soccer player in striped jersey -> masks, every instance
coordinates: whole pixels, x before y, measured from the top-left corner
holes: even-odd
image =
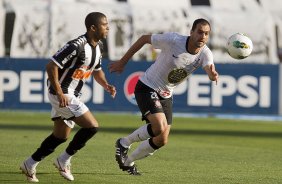
[[[107,81],[101,66],[103,46],[101,40],[107,37],[109,29],[107,18],[103,13],[97,12],[92,12],[87,15],[85,19],[86,33],[83,35],[67,43],[51,57],[50,62],[45,66],[48,74],[48,83],[49,91],[48,96],[52,106],[51,117],[54,122],[53,132],[43,141],[38,149],[28,158],[21,164],[20,168],[30,182],[38,182],[36,175],[36,167],[40,161],[53,152],[55,148],[67,140],[74,125],[77,124],[80,128],[75,135],[65,150],[53,163],[63,177],[71,182],[74,178],[70,169],[70,164],[72,156],[79,150],[85,146],[86,142],[94,136],[98,130],[98,122],[89,110],[87,106],[80,100],[81,90],[85,82],[89,77],[93,76],[96,81],[114,98],[116,94],[116,90],[114,86],[110,85]]]
[[[120,168],[132,175],[140,175],[134,162],[135,161],[151,155],[157,150],[167,144],[172,122],[172,101],[173,89],[179,84],[189,77],[196,69],[203,68],[211,81],[217,81],[219,76],[215,68],[213,60],[213,56],[211,51],[206,44],[209,38],[211,28],[209,22],[204,19],[196,19],[193,24],[190,32],[190,36],[182,35],[175,33],[170,33],[146,35],[141,36],[129,49],[119,61],[114,62],[109,65],[110,72],[114,72],[121,73],[125,67],[130,58],[146,44],[150,44],[157,49],[161,49],[161,52],[154,63],[150,66],[140,78],[135,87],[135,95],[138,106],[142,114],[142,119],[146,120],[147,124],[139,128],[132,133],[125,137],[121,138],[116,141],[116,154],[115,156]],[[136,142],[141,142],[137,148],[129,155],[128,154],[131,145]]]

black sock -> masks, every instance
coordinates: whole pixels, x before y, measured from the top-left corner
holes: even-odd
[[[147,127],[148,134],[152,137],[156,137],[155,136],[153,132],[151,124],[148,124]]]
[[[153,143],[153,139],[151,138],[150,137],[149,142],[150,146],[154,149],[156,150],[160,148],[161,147],[159,147]]]
[[[96,134],[98,130],[98,127],[94,127],[92,128],[83,128],[79,129],[77,133],[75,135],[73,139],[68,146],[66,150],[66,151],[69,155],[73,155],[79,150],[85,146],[86,142]]]
[[[66,139],[61,139],[57,138],[52,134],[51,134],[42,142],[40,147],[33,153],[31,157],[36,161],[40,161],[53,152],[54,152],[55,148],[66,141]]]

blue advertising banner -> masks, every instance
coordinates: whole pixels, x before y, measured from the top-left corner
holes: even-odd
[[[209,80],[204,71],[200,69],[193,74],[188,80],[183,82],[175,90],[173,112],[202,113],[229,113],[252,114],[271,114],[275,115],[279,114],[279,77],[279,65],[240,64],[217,64],[216,67],[220,75],[220,78],[217,85]],[[48,60],[44,59],[6,59],[4,58],[0,60],[0,109],[19,109],[42,110],[47,110],[51,109],[47,95],[48,91],[46,83],[47,77],[45,70],[45,66]],[[139,77],[152,63],[148,62],[129,62],[125,70],[122,74],[110,74],[106,68],[110,61],[103,60],[103,68],[109,82],[117,87],[117,96],[113,100],[108,93],[104,91],[102,87],[92,79],[88,80],[83,89],[82,99],[92,111],[138,111],[134,96],[134,87]]]

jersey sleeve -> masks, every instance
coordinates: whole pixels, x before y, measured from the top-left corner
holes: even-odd
[[[175,34],[173,33],[166,33],[162,34],[152,34],[151,39],[152,46],[156,49],[164,49],[171,44],[175,37]]]
[[[208,47],[206,47],[202,54],[203,54],[202,57],[203,61],[202,66],[203,68],[208,65],[214,64],[213,57],[213,55],[211,51]]]
[[[74,57],[78,55],[78,51],[79,49],[78,45],[72,43],[68,43],[66,44],[54,54],[51,58],[53,61],[54,62],[62,69],[66,63],[72,60],[73,60]]]

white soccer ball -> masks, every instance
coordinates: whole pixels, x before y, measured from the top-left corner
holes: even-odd
[[[240,33],[236,33],[228,38],[227,45],[227,51],[230,56],[235,59],[243,59],[247,57],[251,54],[253,48],[253,44],[250,38],[245,35],[246,34]]]

